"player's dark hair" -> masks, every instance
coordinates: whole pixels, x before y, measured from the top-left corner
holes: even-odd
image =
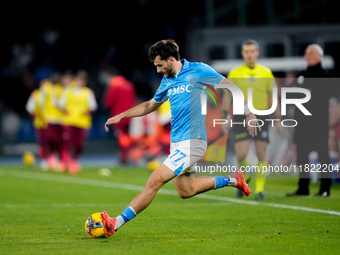
[[[254,45],[258,51],[259,49],[259,45],[257,41],[252,39],[248,39],[242,42],[242,49],[244,45]]]
[[[178,61],[180,60],[179,48],[177,44],[174,40],[168,39],[167,40],[163,40],[159,41],[154,44],[149,48],[148,55],[150,62],[153,62],[156,57],[160,55],[161,60],[165,60],[172,56],[173,57]]]

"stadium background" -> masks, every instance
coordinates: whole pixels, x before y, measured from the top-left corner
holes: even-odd
[[[109,115],[103,106],[103,94],[106,86],[101,82],[99,74],[103,67],[109,64],[118,68],[124,76],[133,82],[140,100],[152,98],[161,78],[155,71],[154,66],[147,60],[147,50],[151,44],[160,39],[174,38],[181,47],[181,57],[194,61],[204,61],[214,66],[221,60],[227,60],[236,63],[241,58],[239,45],[241,41],[250,37],[258,40],[261,47],[261,58],[278,57],[282,59],[289,57],[301,57],[307,44],[315,42],[320,44],[330,58],[329,66],[336,75],[340,67],[340,18],[338,14],[335,1],[291,0],[282,2],[266,0],[221,1],[197,0],[192,7],[192,1],[186,3],[176,0],[165,2],[150,0],[135,0],[133,1],[116,1],[109,6],[92,7],[84,5],[78,8],[54,4],[50,6],[30,6],[18,8],[1,8],[1,18],[0,99],[0,156],[1,164],[17,163],[23,152],[27,150],[37,152],[34,130],[25,108],[28,97],[41,79],[47,77],[54,71],[76,70],[85,69],[90,75],[89,86],[95,93],[99,108],[93,117],[93,125],[82,160],[88,159],[90,164],[92,158],[96,158],[95,164],[112,164],[116,153],[116,142],[111,132],[106,134],[102,126]],[[287,69],[273,71],[280,78],[286,74]],[[227,69],[218,71],[227,73]]]

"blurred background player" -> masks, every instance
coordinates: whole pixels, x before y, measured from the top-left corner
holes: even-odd
[[[66,70],[61,77],[60,82],[62,87],[61,91],[58,96],[56,104],[57,108],[62,112],[61,125],[62,130],[60,144],[60,149],[61,153],[60,160],[58,166],[58,167],[60,171],[64,171],[67,169],[69,162],[70,158],[69,157],[69,148],[68,148],[70,137],[68,130],[67,115],[65,111],[61,105],[60,104],[60,100],[63,93],[65,91],[69,88],[71,88],[76,85],[75,84],[74,78],[74,73],[70,70]]]
[[[317,152],[318,156],[318,163],[329,166],[331,162],[329,155],[329,101],[332,95],[336,95],[336,88],[337,84],[331,84],[331,79],[315,79],[318,78],[331,78],[331,73],[321,67],[321,62],[323,55],[323,50],[318,44],[309,44],[305,51],[305,58],[308,68],[299,74],[292,85],[305,88],[311,91],[311,99],[304,105],[313,116],[306,116],[298,109],[295,110],[295,118],[299,124],[295,127],[294,140],[296,145],[297,161],[297,166],[309,164],[309,154],[313,151]],[[299,177],[298,188],[295,192],[286,194],[290,197],[293,196],[309,195],[309,188],[310,176],[308,171],[304,168],[299,173]],[[330,190],[332,182],[332,176],[330,171],[325,172],[321,172],[321,178],[320,189],[314,196],[326,197],[330,195]]]
[[[256,62],[259,55],[259,44],[254,40],[250,39],[242,42],[242,49],[241,53],[244,60],[244,64],[231,70],[227,78],[235,83],[242,91],[246,99],[248,99],[248,88],[252,88],[253,107],[258,110],[266,110],[270,108],[272,103],[272,91],[275,84],[274,77],[270,69]],[[257,136],[252,137],[247,133],[247,128],[242,125],[244,118],[243,116],[235,115],[232,123],[241,123],[239,124],[233,124],[233,129],[235,136],[235,151],[239,167],[245,167],[249,165],[247,158],[251,141],[254,140],[259,169],[255,173],[255,193],[256,199],[260,200],[267,199],[264,193],[265,179],[265,175],[262,171],[262,166],[268,166],[266,155],[267,144],[269,143],[268,126],[268,122],[264,121],[269,116],[255,116],[259,119],[263,119],[264,124],[261,128],[261,130]],[[226,109],[228,113],[230,110],[230,105],[231,97],[230,93],[226,93]],[[279,108],[278,106],[275,113],[276,119],[280,119],[279,112]],[[282,126],[278,125],[277,124],[278,132],[282,132]],[[238,198],[243,196],[242,192],[237,192]],[[246,181],[249,182],[250,178]]]
[[[59,108],[57,104],[63,89],[63,87],[60,82],[62,81],[64,83],[72,81],[72,74],[65,74],[60,78],[59,74],[55,73],[51,78],[51,81],[46,82],[42,85],[41,89],[41,93],[44,110],[44,117],[47,123],[46,133],[48,152],[48,165],[49,169],[53,169],[61,167],[59,163],[67,160],[67,154],[65,153],[64,142],[64,135],[63,137],[64,130],[63,123],[64,114]]]
[[[49,81],[46,80],[42,80],[39,84],[39,88],[36,88],[31,94],[26,104],[26,109],[28,113],[29,113],[33,120],[33,124],[36,134],[38,142],[39,149],[40,165],[43,170],[47,170],[48,169],[47,158],[47,146],[46,133],[47,123],[44,117],[43,110],[43,108],[40,87],[47,82]]]
[[[104,96],[104,105],[110,112],[111,116],[114,116],[131,108],[136,105],[136,94],[134,84],[127,80],[124,76],[120,75],[119,71],[111,66],[107,71],[109,82],[108,87]],[[131,120],[129,119],[123,119],[122,121],[114,125],[113,131],[118,141],[119,147],[119,160],[120,164],[126,164],[128,157],[129,149],[132,143],[129,134],[129,127]]]
[[[130,137],[132,141],[132,145],[129,151],[129,159],[135,164],[145,165],[146,161],[149,169],[153,171],[161,164],[170,152],[170,142],[171,120],[171,113],[169,101],[166,101],[155,111],[144,116],[133,118],[131,120],[129,131]]]
[[[64,121],[65,125],[65,135],[68,139],[65,145],[69,152],[70,160],[64,163],[62,170],[67,170],[71,173],[78,173],[80,166],[78,160],[84,148],[84,146],[87,136],[88,131],[91,127],[92,121],[91,115],[97,110],[97,103],[93,91],[86,86],[89,77],[85,71],[79,71],[76,76],[72,85],[64,89],[60,98],[58,105],[65,114]]]

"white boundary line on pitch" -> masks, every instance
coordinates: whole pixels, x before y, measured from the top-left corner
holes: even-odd
[[[108,181],[94,180],[84,178],[67,176],[60,176],[52,174],[46,173],[37,173],[14,170],[7,171],[0,168],[0,175],[7,176],[37,180],[51,181],[56,182],[69,183],[81,185],[88,185],[92,186],[101,187],[121,189],[137,191],[142,191],[144,187],[143,186],[130,184],[118,183]],[[320,213],[332,215],[340,216],[340,211],[328,210],[299,206],[290,205],[274,203],[270,203],[254,201],[245,200],[214,195],[206,194],[199,194],[196,198],[219,201],[249,205],[262,206],[302,211]],[[174,190],[165,189],[163,188],[158,191],[159,194],[172,195],[178,196],[177,192]]]
[[[92,203],[74,203],[76,204],[70,203],[66,203],[60,204],[54,203],[56,204],[1,204],[0,207],[2,207],[8,209],[27,208],[52,208],[50,207],[57,208],[66,208],[77,207],[81,208],[94,207],[103,207],[112,205],[113,204],[105,203],[107,204],[102,203],[98,204]]]

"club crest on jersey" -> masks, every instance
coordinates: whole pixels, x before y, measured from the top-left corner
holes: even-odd
[[[194,77],[190,74],[186,76],[185,79],[186,81],[190,81],[192,77],[193,78]]]

